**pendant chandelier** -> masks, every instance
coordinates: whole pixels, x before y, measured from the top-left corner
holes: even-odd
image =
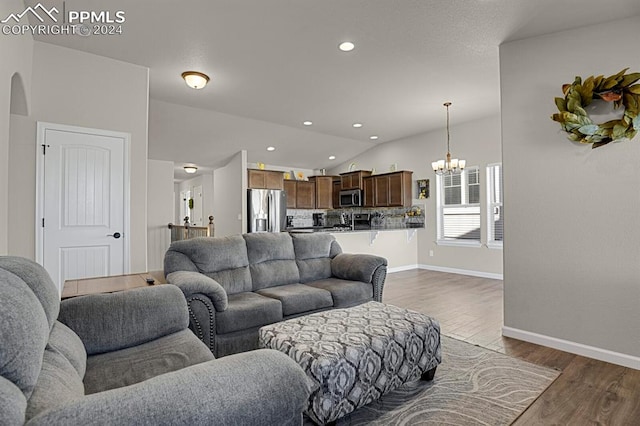
[[[449,118],[449,106],[451,106],[451,102],[447,102],[443,104],[445,105],[447,112],[447,120],[446,124],[447,136],[447,150],[446,159],[432,162],[432,167],[434,171],[437,175],[450,175],[462,172],[466,164],[466,160],[460,160],[457,158],[452,159],[450,151],[450,141]]]

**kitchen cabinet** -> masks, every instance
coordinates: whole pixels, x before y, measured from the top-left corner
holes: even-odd
[[[284,189],[287,195],[287,208],[306,209],[314,209],[316,205],[315,200],[316,195],[315,192],[315,182],[309,181],[303,181],[285,180],[283,183]]]
[[[411,194],[412,186],[412,171],[399,171],[372,176],[365,179],[364,207],[410,207],[412,200]]]
[[[363,189],[363,178],[371,175],[371,172],[362,170],[363,171],[357,171],[345,173],[340,174],[341,180],[341,190]]]
[[[333,208],[336,209],[340,208],[340,196],[341,184],[341,180],[339,176],[333,178],[333,183],[332,200]]]
[[[296,208],[296,203],[297,187],[296,182],[298,181],[292,180],[284,180],[283,185],[287,198],[287,208]]]
[[[374,183],[375,176],[369,176],[364,178],[363,179],[363,190],[364,196],[363,203],[363,207],[375,207],[374,185],[375,181]]]
[[[309,181],[315,183],[315,209],[333,209],[333,176],[313,176],[309,177]]]
[[[283,172],[277,171],[257,169],[248,169],[248,188],[255,189],[275,189],[280,190],[284,189],[284,176]]]

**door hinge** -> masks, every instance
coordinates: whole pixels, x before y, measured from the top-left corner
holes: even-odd
[[[42,226],[44,229],[45,225],[45,220],[46,219],[42,218]]]
[[[49,147],[50,147],[50,145],[42,144],[43,154],[44,155],[46,155],[46,148]]]

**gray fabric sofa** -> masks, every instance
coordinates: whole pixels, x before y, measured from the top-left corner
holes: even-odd
[[[215,360],[211,352],[188,328],[188,308],[183,293],[171,284],[117,293],[74,298],[60,302],[57,289],[41,266],[26,259],[5,256],[0,259],[0,425],[7,425],[177,425],[229,425],[301,424],[303,408],[309,395],[309,387],[305,372],[293,361],[276,350],[259,350]]]
[[[187,299],[190,315],[190,327],[217,357],[252,350],[258,348],[258,329],[265,325],[314,312],[353,306],[373,300],[381,301],[387,266],[386,258],[362,254],[345,254],[333,236],[325,233],[250,233],[225,237],[203,237],[171,243],[164,260],[164,272],[168,282],[181,288]]]

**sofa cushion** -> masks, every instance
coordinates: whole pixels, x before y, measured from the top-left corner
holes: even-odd
[[[203,273],[221,284],[228,294],[233,294],[251,290],[252,288],[246,242],[241,235],[233,236],[215,238],[203,237],[173,242],[166,253],[164,263],[164,271],[166,275],[176,271],[191,271]]]
[[[254,291],[273,286],[298,283],[300,279],[298,268],[295,261],[295,253],[293,243],[291,237],[288,233],[251,233],[242,235],[245,239],[246,243],[252,282],[252,290]]]
[[[84,344],[76,333],[59,321],[56,321],[50,335],[48,344],[51,348],[60,352],[70,363],[74,368],[81,379],[84,377],[86,370],[86,366],[87,356]]]
[[[257,291],[258,294],[279,300],[282,304],[283,315],[286,316],[315,310],[333,306],[333,301],[331,293],[325,289],[311,287],[299,284],[286,285],[268,288]]]
[[[88,355],[123,349],[141,344],[187,328],[189,323],[189,316],[187,303],[181,290],[174,285],[161,285],[149,287],[143,287],[121,292],[89,295],[67,299],[61,302],[59,320],[73,330],[81,339]]]
[[[29,398],[37,382],[42,363],[42,356],[48,341],[50,330],[45,310],[37,296],[23,280],[0,266],[0,279],[2,294],[0,298],[0,312],[2,316],[0,331],[0,375],[13,383]]]
[[[252,292],[233,294],[229,296],[227,310],[215,313],[216,328],[217,334],[223,334],[265,325],[273,323],[282,320],[283,317],[281,301],[275,299],[266,297]]]
[[[331,293],[335,307],[348,307],[372,300],[373,296],[373,288],[371,284],[357,281],[353,281],[336,278],[329,278],[304,284],[311,287],[327,290]]]
[[[338,253],[336,252],[332,253],[332,248],[335,241],[335,237],[329,234],[304,234],[291,234],[295,251],[295,256],[300,275],[300,282],[303,283],[331,277],[331,264],[330,259]]]
[[[133,347],[113,352],[90,356],[87,361],[87,369],[84,380],[86,394],[91,394],[130,385],[157,376],[196,364],[214,359],[209,349],[189,330],[184,330],[156,340]]]
[[[25,396],[20,389],[12,382],[0,376],[0,425],[20,425],[24,423],[27,404],[27,401]]]
[[[41,371],[35,388],[28,402],[26,414],[26,421],[36,416],[40,413],[63,405],[75,399],[83,397],[85,391],[82,380],[75,368],[67,358],[59,351],[48,345],[44,352]]]

